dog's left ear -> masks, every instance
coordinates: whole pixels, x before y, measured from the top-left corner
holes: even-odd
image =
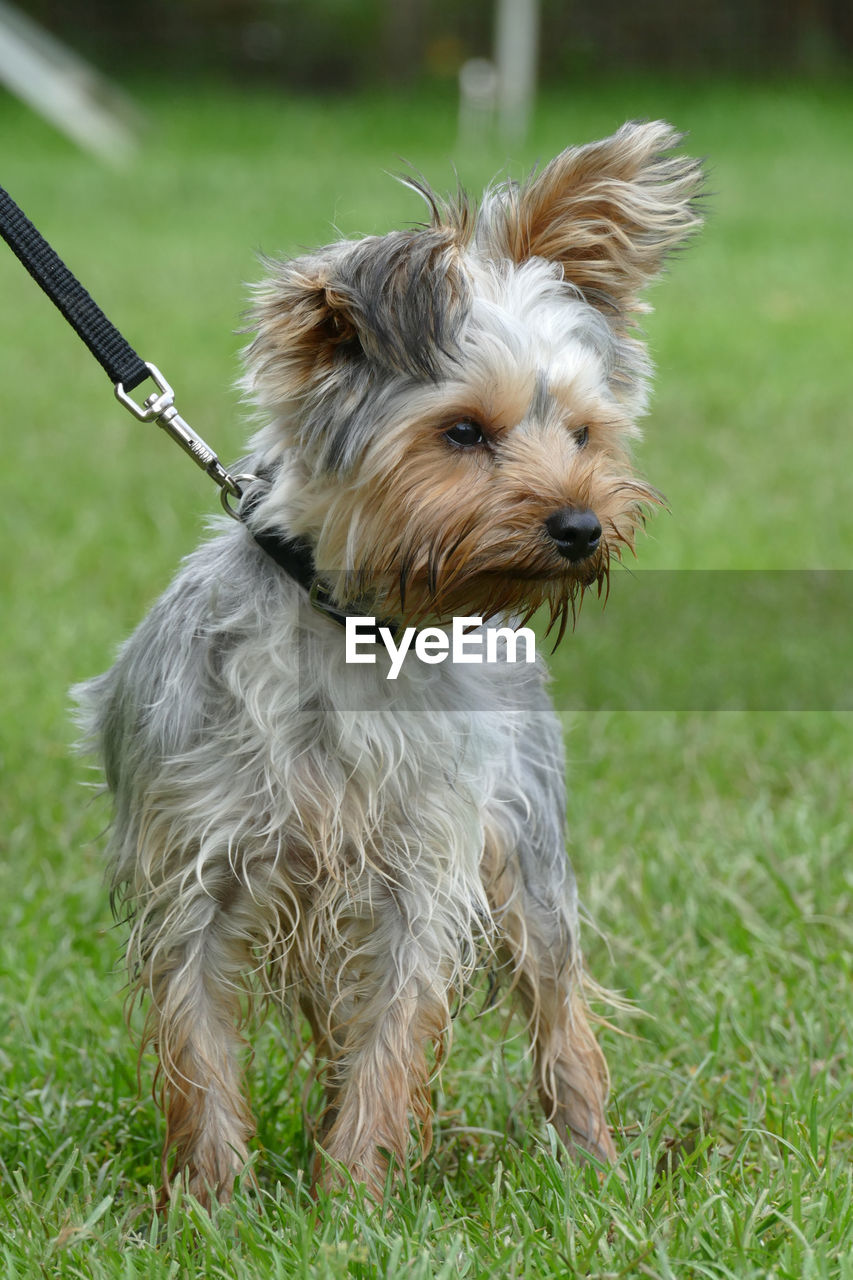
[[[254,291],[255,298],[249,321],[256,335],[245,354],[249,372],[244,384],[254,392],[261,386],[269,402],[275,403],[294,395],[301,396],[327,382],[334,372],[365,364],[418,378],[437,378],[441,356],[452,349],[468,304],[468,288],[460,263],[460,238],[455,228],[435,225],[422,230],[399,232],[331,245],[305,257],[281,262],[267,261],[268,275]]]
[[[510,184],[486,194],[475,229],[475,242],[480,251],[494,257],[507,257],[519,263],[536,256],[560,263],[566,279],[581,290],[588,301],[609,315],[618,328],[630,312],[642,309],[638,294],[660,271],[667,255],[702,224],[696,202],[704,178],[699,161],[670,153],[684,137],[665,122],[627,123],[609,139],[565,151],[525,185]]]

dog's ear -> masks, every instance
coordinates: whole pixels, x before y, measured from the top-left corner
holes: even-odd
[[[246,354],[253,381],[301,395],[346,361],[361,360],[416,378],[436,378],[441,354],[451,350],[467,307],[468,291],[460,264],[459,237],[451,227],[433,227],[340,243],[307,258],[268,264],[269,276],[257,289],[249,324],[257,333]]]
[[[683,137],[665,122],[627,123],[609,139],[565,151],[524,185],[508,184],[486,194],[476,223],[475,242],[480,251],[494,257],[508,257],[518,263],[535,256],[560,263],[566,280],[578,287],[592,304],[608,314],[617,325],[632,311],[641,309],[637,296],[644,286],[658,274],[668,253],[685,240],[703,221],[695,205],[703,181],[699,161],[671,154]]]
[[[380,237],[370,237],[353,245],[331,274],[326,286],[326,302],[337,322],[348,324],[366,355],[375,362],[402,373],[433,379],[438,376],[440,357],[451,351],[468,306],[468,289],[460,264],[460,244],[452,227],[433,227],[414,231],[396,232]]]

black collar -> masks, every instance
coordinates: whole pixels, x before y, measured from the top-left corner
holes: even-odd
[[[250,521],[252,512],[262,495],[249,492],[243,500],[237,517],[244,524],[256,543],[284,572],[306,592],[312,605],[339,625],[345,628],[347,617],[365,617],[363,610],[341,608],[333,602],[330,592],[317,572],[311,545],[306,539],[294,536],[285,536],[279,533],[252,529]],[[395,637],[400,626],[395,620],[376,619],[376,628],[386,627]],[[268,485],[269,477],[262,472],[256,476]]]
[[[295,537],[285,537],[273,532],[257,532],[249,530],[257,545],[295,582],[306,592],[312,605],[339,625],[345,628],[347,617],[364,617],[365,613],[356,609],[343,609],[333,604],[329,591],[317,573],[311,546],[306,539]],[[388,629],[394,638],[397,634],[400,625],[393,619],[376,619],[376,628],[383,627]]]
[[[250,530],[257,545],[294,581],[307,593],[313,605],[341,626],[345,626],[348,613],[339,609],[332,604],[327,588],[323,585],[317,574],[311,546],[305,539],[295,537],[287,538],[273,532],[257,532]]]

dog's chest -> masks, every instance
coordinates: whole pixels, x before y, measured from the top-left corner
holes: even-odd
[[[377,844],[421,863],[450,856],[474,866],[482,850],[484,819],[511,766],[514,727],[501,694],[501,673],[431,667],[404,670],[396,681],[389,681],[383,661],[354,668],[341,664],[339,648],[330,643],[310,646],[310,675],[301,682],[303,695],[298,717],[300,742],[292,741],[289,754],[298,761],[296,771],[307,785],[298,789],[312,796],[311,808],[322,791],[321,811],[337,813],[349,843]]]

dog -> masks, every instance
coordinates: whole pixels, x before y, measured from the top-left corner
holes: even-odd
[[[616,1154],[605,1113],[609,1075],[588,1016],[575,882],[565,850],[564,744],[540,663],[511,663],[505,635],[492,663],[405,660],[393,681],[380,644],[357,664],[346,660],[345,630],[352,619],[367,619],[389,639],[407,627],[446,635],[454,619],[525,623],[542,606],[560,635],[584,591],[609,587],[609,570],[660,495],[633,471],[628,451],[647,403],[650,363],[636,326],[641,291],[700,224],[701,164],[678,151],[683,138],[664,122],[627,124],[603,141],[566,150],[525,182],[492,186],[477,207],[462,193],[445,201],[411,178],[428,205],[429,221],[413,229],[336,243],[292,260],[269,262],[252,307],[244,386],[262,418],[244,466],[239,520],[221,519],[104,674],[76,690],[87,744],[99,754],[114,802],[110,855],[113,894],[132,922],[127,952],[132,992],[148,999],[144,1041],[156,1050],[165,1119],[164,1196],[180,1181],[204,1203],[227,1199],[247,1159],[253,1125],[243,1086],[244,1021],[255,993],[294,1011],[311,1036],[326,1098],[316,1128],[315,1183],[328,1188],[351,1178],[381,1198],[390,1164],[398,1168],[431,1143],[431,1083],[448,1045],[452,1009],[487,964],[509,990],[529,1032],[532,1077],[546,1116],[574,1155],[608,1163]]]

